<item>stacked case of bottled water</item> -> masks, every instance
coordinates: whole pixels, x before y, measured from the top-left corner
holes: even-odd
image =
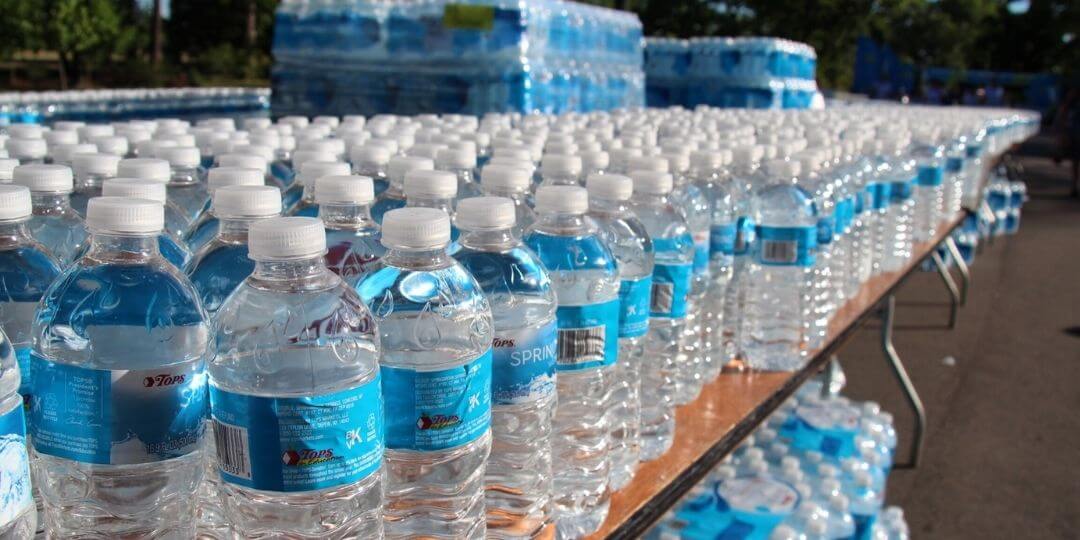
[[[872,277],[909,267],[917,243],[940,239],[939,231],[984,192],[980,161],[1030,134],[1039,117],[1010,110],[862,106],[809,111],[668,108],[588,113],[313,117],[176,119],[10,124],[0,132],[0,320],[0,452],[3,456],[0,536],[140,536],[222,538],[331,537],[578,538],[598,529],[608,515],[613,493],[634,479],[639,463],[661,457],[674,444],[676,408],[692,401],[724,370],[799,370],[829,337],[831,316]],[[840,489],[777,531],[848,527],[845,510],[857,520],[878,507],[890,448],[884,418],[875,412],[853,439],[851,404],[805,396],[773,426],[779,446],[739,454],[753,474],[798,475],[783,447],[834,458]],[[749,497],[804,496],[752,476],[736,490]],[[990,206],[1007,218],[1019,188],[993,180]]]
[[[0,93],[0,126],[21,123],[46,123],[58,121],[104,122],[122,119],[172,117],[198,118],[225,115],[236,116],[265,115],[270,103],[270,90],[258,88],[201,87],[197,88],[144,88]]]
[[[810,107],[821,99],[815,82],[816,54],[812,46],[780,38],[762,37],[698,37],[687,40],[666,38],[647,38],[645,47],[646,101],[649,106],[660,107],[679,105],[691,107],[698,106],[801,109]]]
[[[275,63],[272,74],[274,111],[284,114],[380,114],[520,112],[538,111],[548,113],[603,110],[644,106],[644,76],[642,70],[642,26],[635,14],[562,0],[531,0],[524,2],[501,0],[379,2],[370,0],[323,1],[291,0],[280,3],[276,16],[273,49]]]

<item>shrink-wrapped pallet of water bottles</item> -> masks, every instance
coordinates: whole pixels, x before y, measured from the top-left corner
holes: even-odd
[[[652,540],[737,538],[771,540],[816,540],[839,539],[906,540],[911,537],[901,507],[884,507],[886,485],[898,439],[891,415],[874,402],[856,402],[836,393],[842,386],[842,376],[830,382],[810,381],[773,413],[768,420],[707,475],[706,479],[690,491],[648,534]]]
[[[650,37],[645,39],[646,104],[651,107],[692,106],[705,105],[719,107],[803,109],[824,103],[815,81],[817,59],[815,50],[807,44],[771,37],[702,37],[683,39]]]
[[[270,91],[263,88],[216,87],[193,88],[142,88],[28,92],[0,92],[0,127],[18,123],[48,123],[59,121],[103,122],[142,118],[154,118],[168,116],[181,116],[185,118],[248,115],[267,115],[270,99]]]
[[[6,125],[0,138],[0,323],[6,336],[0,349],[0,536],[227,538],[581,537],[599,528],[614,493],[630,483],[639,463],[659,458],[672,446],[676,406],[691,402],[730,362],[760,370],[797,370],[828,337],[828,320],[870,277],[912,265],[913,246],[933,239],[981,190],[981,163],[1037,129],[1038,115],[1013,110],[852,106],[818,111],[641,109],[583,114],[391,115],[182,120],[171,118],[95,123],[72,121]],[[945,166],[953,156],[963,156],[958,171]]]
[[[548,113],[603,110],[644,106],[644,74],[642,70],[642,23],[633,13],[561,0],[376,1],[372,0],[285,0],[277,9],[273,44],[274,66],[272,74],[274,110],[280,114],[475,113],[494,111],[540,111]]]

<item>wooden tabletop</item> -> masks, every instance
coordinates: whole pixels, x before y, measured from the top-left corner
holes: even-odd
[[[608,517],[597,532],[587,538],[594,540],[606,538],[635,538],[641,534],[761,423],[804,382],[820,370],[833,352],[839,348],[861,323],[875,313],[879,305],[932,250],[963,221],[961,217],[945,225],[934,242],[916,245],[912,261],[899,271],[875,276],[862,286],[858,294],[839,309],[830,323],[829,338],[823,346],[812,354],[806,366],[795,372],[759,372],[725,373],[706,386],[696,400],[677,409],[674,442],[670,450],[657,459],[640,465],[632,481],[613,495]]]

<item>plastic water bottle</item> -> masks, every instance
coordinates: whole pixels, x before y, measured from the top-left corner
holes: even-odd
[[[168,210],[167,196],[165,184],[149,180],[122,178],[107,179],[103,186],[103,196],[127,197],[151,200],[162,204],[164,208]],[[171,263],[178,269],[184,269],[191,258],[191,253],[181,239],[164,228],[158,236],[158,244],[159,252],[165,260]],[[80,255],[86,252],[85,248]]]
[[[202,477],[204,419],[207,415],[205,365],[211,341],[208,319],[189,280],[158,254],[157,238],[163,228],[162,206],[154,201],[101,196],[89,202],[87,221],[91,234],[91,249],[59,277],[42,299],[32,332],[37,337],[30,363],[35,390],[29,418],[47,530],[59,537],[93,534],[105,537],[136,535],[191,537],[195,534],[195,489]]]
[[[794,370],[801,366],[807,352],[809,311],[812,307],[811,292],[817,230],[817,222],[812,199],[794,180],[801,172],[798,162],[774,159],[765,165],[771,181],[756,191],[751,202],[751,209],[756,228],[754,255],[747,277],[754,294],[746,299],[746,362],[752,367],[769,370]]]
[[[850,510],[855,522],[855,538],[859,540],[869,540],[875,523],[883,505],[883,494],[878,491],[869,472],[860,470],[854,474],[851,499]]]
[[[552,523],[552,427],[555,411],[557,332],[555,294],[549,276],[535,253],[523,245],[513,231],[516,210],[511,200],[494,197],[478,197],[461,200],[458,224],[465,232],[461,238],[461,248],[454,256],[477,280],[491,307],[494,320],[492,379],[492,450],[487,463],[485,482],[488,537],[535,537]]]
[[[198,217],[204,209],[210,198],[205,181],[205,172],[201,166],[201,155],[197,147],[176,146],[162,149],[159,156],[168,161],[170,167],[169,198],[182,212],[191,221]]]
[[[649,302],[652,285],[653,263],[652,243],[644,225],[630,209],[629,203],[634,187],[631,178],[619,175],[595,174],[587,178],[586,185],[589,197],[589,215],[600,227],[603,239],[616,257],[620,276],[619,349],[610,401],[611,455],[610,485],[613,490],[620,489],[631,480],[640,458],[641,390],[641,374],[644,361],[644,340],[649,328]]]
[[[671,447],[674,434],[674,407],[677,402],[677,393],[686,390],[678,386],[677,379],[680,369],[682,344],[686,337],[685,327],[688,310],[688,297],[691,293],[694,250],[693,240],[683,215],[678,211],[670,197],[673,187],[673,179],[669,173],[650,171],[631,172],[634,184],[633,208],[652,241],[654,262],[649,300],[649,325],[642,357],[649,360],[642,365],[641,386],[643,395],[641,417],[641,460],[646,461],[654,459]]]
[[[542,179],[541,186],[567,185],[579,186],[581,182],[582,163],[581,158],[575,155],[546,154],[541,161],[540,168]]]
[[[880,264],[882,271],[893,272],[901,270],[911,257],[912,243],[912,213],[914,208],[913,187],[917,175],[914,162],[905,154],[906,141],[899,137],[891,137],[883,140],[882,159],[886,166],[881,179],[889,182],[889,206],[885,214],[883,231],[884,239]]]
[[[116,177],[118,163],[122,159],[118,156],[104,153],[84,153],[75,155],[72,159],[72,165],[74,172],[74,190],[70,197],[70,203],[72,207],[80,216],[85,217],[88,199],[101,195],[101,190],[104,180]]]
[[[426,158],[406,156],[394,156],[389,160],[388,170],[389,187],[381,194],[372,208],[372,217],[381,224],[385,213],[391,210],[404,207],[406,203],[404,190],[405,176],[410,172],[416,170],[434,170],[434,162]]]
[[[802,173],[797,182],[799,186],[812,195],[815,212],[817,216],[815,244],[816,248],[810,306],[807,347],[815,351],[825,340],[828,334],[828,324],[837,308],[836,300],[833,293],[833,280],[831,272],[833,264],[832,242],[835,226],[832,184],[818,174],[819,156],[814,152],[804,152],[797,156]]]
[[[287,215],[303,217],[317,217],[319,210],[318,205],[315,199],[315,186],[317,179],[326,176],[346,176],[352,172],[349,164],[339,161],[306,161],[300,166],[296,182],[303,187],[303,194],[300,200],[294,205],[286,210]]]
[[[372,178],[375,195],[379,196],[389,187],[388,170],[389,163],[392,154],[388,149],[376,146],[365,145],[352,148],[350,158],[354,174]]]
[[[44,164],[47,153],[47,145],[45,140],[40,138],[22,138],[14,136],[6,141],[5,148],[10,157],[19,160],[21,164]]]
[[[324,266],[325,239],[323,225],[318,219],[293,217],[262,220],[250,226],[250,255],[255,261],[255,270],[222,305],[217,316],[217,355],[209,365],[210,393],[217,466],[221,476],[220,497],[232,529],[240,536],[321,536],[375,538],[382,537],[384,415],[379,366],[379,332],[370,311],[352,289]],[[218,203],[223,192],[250,191],[265,188],[233,187],[218,190]]]
[[[514,202],[516,212],[514,231],[519,237],[535,221],[536,217],[530,202],[531,198],[530,189],[532,185],[531,176],[531,171],[527,168],[493,164],[489,164],[482,169],[483,176],[480,187],[483,193],[488,196],[507,198]]]
[[[386,442],[387,481],[385,518],[387,538],[433,536],[478,539],[485,536],[484,478],[486,461],[491,447],[492,319],[490,307],[478,282],[449,255],[450,223],[445,211],[427,208],[407,208],[388,211],[382,225],[382,242],[387,249],[382,268],[366,276],[356,288],[377,318],[382,342],[381,368],[388,423]]]
[[[703,301],[701,330],[703,369],[703,378],[706,383],[715,379],[728,359],[723,353],[722,334],[723,301],[727,286],[732,276],[736,220],[734,213],[731,174],[727,167],[732,161],[731,150],[717,151],[698,151],[690,155],[691,167],[688,174],[691,180],[706,197],[711,212],[708,253],[709,277],[708,293]]]
[[[4,482],[0,496],[0,536],[16,540],[27,540],[35,536],[37,517],[31,479],[30,457],[28,451],[23,403],[24,397],[19,393],[20,381],[20,367],[7,336],[0,329],[0,460]],[[11,195],[0,189],[0,216],[22,203],[10,204]]]
[[[596,530],[606,517],[610,501],[609,478],[610,472],[608,411],[611,405],[607,400],[614,381],[614,367],[618,356],[619,280],[617,262],[594,221],[586,216],[588,202],[586,189],[574,186],[547,186],[537,190],[536,205],[538,220],[526,231],[524,242],[538,254],[551,276],[558,300],[558,405],[554,425],[553,455],[554,487],[558,533],[559,537],[578,537]]]
[[[481,192],[480,187],[475,177],[476,163],[476,150],[463,147],[441,149],[437,155],[435,162],[436,169],[453,173],[457,177],[458,183],[457,193],[459,197],[463,198],[479,196]]]
[[[731,366],[737,369],[745,359],[745,345],[746,339],[745,324],[747,299],[750,294],[749,270],[751,265],[752,250],[755,240],[755,228],[750,206],[752,192],[764,179],[764,173],[760,169],[760,162],[763,152],[762,147],[743,146],[733,150],[732,187],[733,202],[732,206],[735,223],[735,236],[732,249],[733,253],[732,276],[724,293],[722,319],[722,340],[724,357],[732,361]]]
[[[372,179],[364,176],[325,176],[315,181],[315,201],[319,208],[319,217],[324,223],[326,230],[327,253],[325,259],[328,268],[351,285],[355,285],[361,278],[378,267],[378,262],[386,251],[380,240],[380,229],[371,216],[371,206],[375,199]]]
[[[209,170],[207,174],[207,187],[211,200],[195,221],[188,226],[185,238],[192,251],[197,251],[217,233],[219,225],[218,219],[211,210],[213,197],[217,190],[223,187],[237,185],[258,186],[265,185],[265,177],[263,168],[253,167],[244,167],[229,165],[223,165]],[[238,162],[230,159],[225,161],[232,163]],[[250,166],[255,163],[245,163]]]
[[[949,139],[945,147],[944,172],[944,184],[942,204],[942,220],[953,221],[962,208],[965,177],[965,163],[967,138],[963,136],[958,126],[954,125],[949,134]]]
[[[914,242],[927,242],[935,237],[940,220],[943,199],[944,167],[943,149],[936,141],[936,134],[932,132],[924,132],[918,135],[911,151],[917,165],[917,179],[914,188],[915,206],[914,204],[913,237]]]
[[[117,177],[149,180],[170,184],[171,173],[168,161],[149,157],[142,158],[130,158],[121,160],[117,167]],[[165,208],[166,223],[182,221],[184,231],[194,221],[194,217],[190,214],[188,209],[182,207],[171,195],[175,190],[183,191],[183,187],[170,185],[168,190],[170,194],[167,206],[173,206],[173,211]],[[179,218],[169,219],[170,214],[177,214]]]
[[[13,182],[28,187],[31,193],[33,208],[33,214],[27,226],[34,237],[41,242],[65,265],[71,262],[84,248],[87,236],[84,220],[71,207],[69,198],[73,187],[73,176],[70,167],[59,165],[31,164],[17,166],[14,171]]]

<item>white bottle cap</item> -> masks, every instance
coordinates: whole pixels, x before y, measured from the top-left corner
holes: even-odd
[[[558,185],[554,186],[544,186],[537,189],[535,200],[535,208],[538,213],[574,214],[584,214],[588,209],[588,195],[586,189],[575,186]]]
[[[485,197],[474,197],[461,200],[458,204],[456,216],[457,224],[462,230],[495,230],[513,227],[516,222],[516,211],[513,201],[507,198],[483,196]]]
[[[149,179],[167,183],[171,177],[171,173],[168,161],[156,158],[131,158],[121,160],[118,165],[117,170],[117,176]]]
[[[432,170],[413,170],[406,174],[404,184],[404,192],[407,198],[423,198],[452,199],[457,195],[457,178],[455,174],[446,171]]]
[[[600,151],[583,152],[580,156],[584,167],[590,169],[606,169],[610,163],[610,157],[606,152]]]
[[[449,217],[443,210],[431,208],[408,207],[392,210],[386,213],[382,225],[382,236],[381,241],[384,246],[391,249],[412,250],[441,249],[450,243],[451,229]]]
[[[392,155],[397,154],[399,149],[397,141],[394,139],[374,137],[376,138],[369,139],[364,146],[371,146],[384,148]]]
[[[272,186],[258,185],[229,185],[221,187],[213,193],[212,202],[212,212],[214,216],[222,219],[268,217],[280,215],[282,208],[281,191]]]
[[[309,186],[313,187],[316,180],[320,177],[334,175],[349,175],[351,171],[350,167],[347,163],[339,161],[307,161],[299,168],[298,179],[305,188]]]
[[[634,185],[632,180],[628,177],[620,175],[610,174],[599,174],[595,173],[589,175],[586,182],[586,186],[590,199],[599,199],[617,201],[622,201],[630,199],[633,193]]]
[[[324,254],[326,250],[326,242],[324,224],[320,219],[305,217],[279,217],[258,222],[252,225],[249,231],[249,258],[258,261],[284,260],[314,257]]]
[[[774,528],[769,537],[769,540],[798,540],[800,537],[799,533],[791,527],[782,524]]]
[[[670,193],[673,188],[673,178],[671,174],[665,172],[647,171],[640,170],[629,173],[633,183],[633,187],[635,192],[653,195],[664,195]]]
[[[364,163],[372,163],[380,165],[385,165],[390,161],[391,155],[391,151],[385,147],[370,145],[355,146],[350,152],[350,159],[353,164]]]
[[[403,185],[406,174],[415,170],[434,170],[434,162],[426,158],[411,156],[395,156],[390,159],[388,166],[388,176],[391,182],[397,183]]]
[[[111,178],[105,180],[102,186],[102,195],[112,197],[122,197],[151,200],[164,204],[167,198],[167,184],[158,181],[133,178]]]
[[[13,170],[19,165],[19,161],[17,159],[9,158],[0,158],[0,183],[10,183],[13,178]]]
[[[6,142],[5,148],[11,157],[22,160],[35,160],[44,158],[47,153],[47,144],[43,139],[37,138],[15,138],[13,137]]]
[[[315,183],[315,203],[320,204],[335,204],[354,205],[369,204],[374,201],[374,191],[373,182],[370,177],[355,175],[335,175],[319,177]]]
[[[212,194],[218,189],[226,186],[237,185],[246,185],[255,186],[264,185],[264,173],[260,169],[228,166],[224,166],[214,168],[209,170],[207,181],[207,189]]]
[[[87,209],[86,226],[93,232],[128,234],[155,234],[160,233],[164,226],[164,207],[160,202],[147,199],[141,199],[122,197],[96,197],[89,200]]]
[[[113,136],[115,133],[115,129],[112,125],[104,124],[90,124],[79,127],[77,130],[80,140],[89,141],[95,137]]]
[[[581,158],[575,155],[553,154],[545,154],[541,161],[541,172],[543,176],[571,176],[576,177],[581,174],[582,166]]]
[[[500,148],[496,148],[493,154],[493,157],[503,157],[517,159],[532,162],[532,154],[527,148],[505,147]]]
[[[81,121],[56,121],[52,123],[52,129],[55,131],[76,131],[78,128],[86,125],[86,123]]]
[[[201,161],[201,154],[197,147],[191,146],[178,146],[160,149],[159,152],[160,157],[168,161],[171,167],[181,167],[190,168],[197,167]]]
[[[628,158],[627,163],[626,170],[632,172],[643,171],[663,173],[669,172],[669,163],[667,159],[657,156],[637,156]]]
[[[92,138],[89,142],[97,146],[97,152],[119,156],[123,156],[127,154],[129,150],[129,143],[126,138],[118,136],[104,136]]]
[[[268,162],[273,161],[275,153],[273,147],[255,144],[246,144],[234,146],[231,153],[257,156],[262,158]]]
[[[304,150],[312,150],[318,152],[328,153],[338,157],[344,156],[345,152],[345,141],[342,139],[318,139],[316,140],[309,140],[298,144],[298,148]]]
[[[466,149],[462,148],[446,148],[439,151],[436,158],[436,166],[441,169],[473,169],[476,165],[476,161],[475,152],[470,152]]]
[[[242,121],[242,126],[245,130],[264,129],[268,128],[272,125],[272,121],[270,118],[260,117],[254,117],[252,118],[244,118]]]
[[[65,144],[54,146],[51,153],[54,162],[63,163],[70,163],[73,156],[77,154],[94,153],[98,151],[96,145],[85,143],[78,144]]]
[[[217,157],[216,160],[219,167],[235,167],[259,170],[264,176],[269,169],[269,164],[266,159],[258,155],[237,153],[227,153]],[[209,169],[211,173],[215,169]]]
[[[71,168],[63,165],[49,164],[29,164],[16,167],[13,173],[13,183],[26,186],[31,192],[54,193],[70,193],[73,188],[73,174]]]
[[[163,140],[155,139],[153,140],[147,140],[135,144],[136,152],[139,156],[147,157],[162,158],[162,153],[166,148],[170,148],[178,146],[176,142],[171,140]]]
[[[835,510],[842,514],[847,512],[849,505],[849,501],[847,497],[842,494],[834,494],[829,499],[830,509]]]
[[[509,165],[489,164],[482,169],[481,174],[481,183],[482,187],[509,191],[520,192],[527,191],[532,182],[532,174],[530,169],[522,167]]]
[[[24,219],[30,216],[32,211],[31,195],[29,189],[24,186],[5,184],[0,186],[0,220],[17,220]]]
[[[36,124],[12,124],[7,126],[7,130],[13,139],[41,139],[44,131],[43,126]]]
[[[52,147],[60,145],[75,144],[79,142],[78,134],[74,131],[67,131],[56,130],[43,133],[43,138],[46,142],[48,147]]]

